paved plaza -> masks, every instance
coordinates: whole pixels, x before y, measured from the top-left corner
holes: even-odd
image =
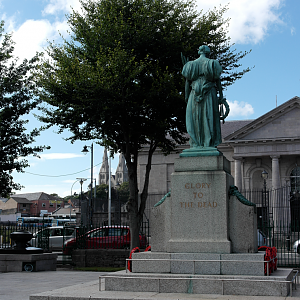
[[[156,299],[160,300],[169,299],[167,300],[199,299],[242,300],[258,300],[262,299],[269,300],[273,300],[292,299],[289,297],[272,297],[240,296],[205,295],[185,294],[166,294],[148,293],[116,292],[111,292],[99,291],[99,276],[106,273],[100,272],[89,272],[75,271],[68,269],[58,269],[57,271],[35,272],[30,273],[26,272],[22,272],[0,273],[0,300],[7,300],[66,300],[89,299],[93,300],[100,299],[120,299],[127,300],[132,299],[145,300]],[[300,299],[300,285],[298,285],[297,290],[293,290],[293,299],[295,299]]]
[[[18,272],[0,273],[0,300],[29,300],[30,295],[48,291],[52,291],[61,288],[73,286],[79,287],[85,283],[97,280],[102,273],[98,272],[88,272],[76,271],[65,269],[59,269],[58,267],[57,271],[33,272]]]

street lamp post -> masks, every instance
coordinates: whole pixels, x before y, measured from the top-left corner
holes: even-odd
[[[121,226],[121,210],[120,199],[119,190],[120,186],[119,179],[117,179],[116,190],[118,202],[119,218],[119,223]]]
[[[96,198],[96,178],[94,178],[95,183],[94,184],[94,202]]]
[[[89,224],[91,228],[92,226],[93,211],[92,202],[92,197],[93,179],[93,144],[92,142],[91,146],[84,146],[83,150],[81,151],[85,154],[89,152],[87,148],[90,148],[91,150],[91,181],[90,185],[91,189],[90,191],[89,208]]]
[[[72,190],[75,183],[79,181],[79,182],[81,186],[81,193],[80,206],[81,208],[82,194],[82,186],[83,182],[87,179],[83,178],[76,178],[76,181],[72,184],[71,189],[71,198],[73,194],[72,195]],[[70,208],[70,222],[71,220],[71,206]],[[82,221],[82,217],[81,215],[81,219]],[[81,212],[81,209],[80,210]]]

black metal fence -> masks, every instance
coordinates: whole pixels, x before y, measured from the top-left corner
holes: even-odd
[[[72,241],[66,242],[63,250],[65,254],[72,254],[73,249],[130,249],[130,241],[131,239],[129,225],[113,225],[109,226],[105,223],[102,224],[91,229],[83,226],[76,227],[76,238]],[[149,244],[149,223],[147,220],[146,222],[142,222],[139,234],[140,245],[139,245],[141,249],[145,249]]]
[[[278,253],[278,265],[282,267],[300,267],[300,196],[299,192],[292,189],[288,185],[279,189],[272,190],[264,188],[265,189],[254,191],[243,191],[242,194],[250,201],[256,204],[257,212],[257,227],[265,234],[267,246],[276,246]]]
[[[122,248],[126,249],[130,247],[130,233],[128,225],[114,225],[108,226],[106,221],[100,224],[96,224],[92,227],[81,226],[73,227],[52,227],[28,225],[22,225],[14,223],[0,223],[0,248],[10,248],[14,246],[10,236],[12,232],[24,230],[31,232],[33,235],[33,239],[29,241],[27,246],[42,248],[45,252],[52,251],[57,251],[64,252],[64,254],[71,254],[72,250],[77,248],[84,249],[99,249],[103,248],[114,249],[118,249]],[[140,248],[146,248],[149,244],[149,220],[144,220],[141,225],[140,230]]]
[[[39,232],[41,232],[41,236],[44,237],[40,240],[39,244],[31,244],[29,240],[28,246],[32,246],[42,248],[46,251],[49,251],[49,235],[42,229],[46,229],[46,225],[38,226],[31,224],[21,224],[10,222],[0,222],[0,249],[6,248],[10,248],[14,246],[12,241],[10,235],[12,232],[21,231],[27,231],[31,232],[34,236]]]

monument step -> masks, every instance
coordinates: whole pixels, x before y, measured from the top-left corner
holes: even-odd
[[[206,253],[176,253],[154,252],[143,252],[139,253],[134,253],[132,257],[132,273],[160,273],[183,274],[212,275],[239,275],[260,276],[264,276],[264,267],[265,263],[264,256],[265,252],[251,253],[234,253],[228,254]]]
[[[295,273],[292,269],[279,269],[270,276],[254,276],[204,275],[171,274],[127,273],[125,271],[100,277],[100,290],[110,291],[141,292],[172,293],[201,294],[236,295],[261,296],[278,296],[285,297],[289,295],[292,288],[292,284]]]

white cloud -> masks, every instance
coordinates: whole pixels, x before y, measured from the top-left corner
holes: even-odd
[[[2,14],[1,19],[5,21],[5,32],[13,32],[12,39],[15,43],[14,57],[19,57],[21,61],[25,58],[30,59],[38,52],[42,52],[48,45],[48,41],[53,41],[57,42],[61,39],[60,34],[65,37],[68,36],[67,31],[70,28],[64,14],[67,10],[67,6],[70,11],[70,5],[79,10],[80,4],[78,0],[68,1],[64,0],[60,1],[52,1],[47,6],[45,10],[56,15],[56,21],[51,22],[46,18],[34,20],[30,18],[20,25],[18,23],[18,12],[11,16],[7,16],[6,13]],[[57,14],[60,10],[62,14]]]
[[[45,8],[43,11],[44,16],[45,15],[47,14],[51,14],[55,15],[58,12],[63,11],[68,13],[72,12],[72,8],[76,11],[78,11],[79,10],[81,6],[79,0],[50,0],[50,2]]]
[[[296,28],[295,27],[291,27],[291,31],[290,29],[291,33],[291,35],[294,35],[296,32]]]
[[[230,18],[229,33],[233,43],[257,43],[264,39],[264,38],[271,26],[275,24],[281,24],[283,23],[280,18],[279,9],[285,0],[209,0],[211,1],[203,0],[197,0],[196,2],[199,9],[201,9],[205,12],[210,8],[217,7],[221,4],[223,6],[229,3],[229,9],[224,17]]]
[[[82,157],[84,156],[83,154],[67,153],[49,153],[45,154],[40,154],[41,158],[44,159],[48,160],[59,159],[69,159],[78,157]]]
[[[235,116],[242,117],[247,117],[255,112],[251,104],[244,102],[239,102],[235,100],[236,101],[228,101],[228,102],[230,109],[229,117],[237,117]]]
[[[43,51],[48,44],[47,40],[60,41],[59,32],[64,36],[68,36],[67,32],[68,26],[64,13],[70,13],[72,6],[76,11],[80,10],[81,5],[79,0],[49,0],[43,11],[44,19],[34,20],[27,20],[21,26],[17,26],[18,13],[8,17],[4,14],[2,16],[6,23],[6,30],[9,32],[14,31],[13,40],[16,42],[14,55],[18,57],[22,60],[25,58],[29,59],[35,55],[36,51]],[[232,42],[245,43],[257,43],[263,39],[272,25],[282,23],[279,13],[279,9],[285,0],[231,0],[229,4],[229,9],[225,16],[231,18],[229,29],[229,35],[232,39]],[[199,9],[203,9],[204,12],[215,6],[225,5],[230,1],[226,0],[196,0]],[[46,17],[48,15],[55,15],[56,21],[51,23]],[[293,27],[290,34],[294,33]]]
[[[68,26],[66,20],[59,22],[50,23],[50,21],[46,19],[34,20],[26,20],[21,26],[17,27],[15,20],[15,16],[8,18],[4,16],[6,32],[13,32],[12,39],[15,43],[14,57],[18,57],[21,61],[25,58],[30,59],[35,55],[37,51],[42,52],[48,45],[48,41],[56,40],[56,41],[60,39],[59,33],[66,36],[66,31],[68,30]]]
[[[13,40],[16,42],[14,55],[19,57],[20,59],[27,58],[29,59],[35,55],[36,51],[42,51],[44,46],[46,46],[46,39],[54,35],[55,35],[54,29],[48,20],[28,20],[19,27],[19,28],[14,30],[13,36]]]

